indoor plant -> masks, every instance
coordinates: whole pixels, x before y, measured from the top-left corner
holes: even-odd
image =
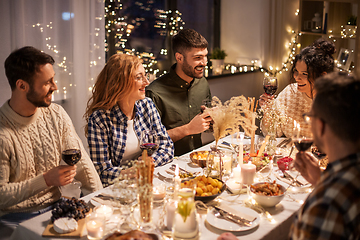
[[[213,74],[215,75],[222,74],[222,73],[224,66],[224,60],[227,55],[224,50],[221,50],[221,49],[217,47],[216,49],[215,47],[210,55],[210,60],[212,63]]]

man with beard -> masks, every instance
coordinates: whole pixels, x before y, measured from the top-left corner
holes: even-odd
[[[310,154],[303,152],[297,153],[295,163],[296,168],[315,188],[299,211],[292,228],[290,235],[290,239],[360,239],[360,118],[360,79],[350,76],[343,72],[335,72],[324,76],[316,80],[315,85],[316,96],[310,112],[304,115],[304,119],[311,124],[314,142],[321,151],[327,154],[329,163],[325,171],[321,172],[317,160]]]
[[[201,114],[202,105],[202,101],[207,100],[211,100],[211,95],[208,83],[204,76],[204,68],[207,64],[208,44],[207,40],[200,34],[194,30],[190,29],[184,29],[172,38],[172,45],[175,56],[176,62],[171,68],[169,72],[151,83],[146,89],[146,95],[152,99],[156,106],[161,117],[162,122],[175,145],[175,155],[178,156],[202,146],[201,133],[208,129],[211,121],[209,114]]]
[[[12,90],[10,99],[4,103],[0,109],[0,230],[2,237],[7,238],[19,223],[51,209],[53,204],[58,201],[61,195],[59,188],[72,182],[75,178],[82,183],[82,192],[86,194],[101,189],[102,185],[99,177],[77,134],[69,117],[63,108],[55,103],[51,104],[52,93],[58,89],[54,79],[54,72],[53,68],[54,60],[51,56],[31,47],[24,47],[11,53],[5,61],[5,72]],[[82,158],[75,166],[61,165],[61,152],[65,142],[71,143],[75,146],[79,146],[82,153]]]
[[[304,120],[311,125],[314,142],[321,151],[327,154],[329,164],[323,172],[320,170],[318,161],[312,154],[304,152],[297,152],[294,164],[297,170],[315,187],[299,210],[290,232],[289,239],[360,239],[360,119],[360,79],[350,76],[343,72],[333,72],[318,78],[314,84],[316,95],[309,113],[304,114]],[[237,240],[236,236],[231,233],[224,233],[216,239],[221,240]]]

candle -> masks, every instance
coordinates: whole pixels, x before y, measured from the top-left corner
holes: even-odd
[[[165,189],[165,185],[163,184],[159,184],[161,185],[155,186],[153,188],[153,200],[156,201],[162,201],[165,197],[166,193]]]
[[[105,219],[104,215],[101,215],[94,212],[95,213],[90,214],[86,219],[86,226],[88,237],[88,239],[101,239],[103,236],[105,229]]]
[[[241,180],[241,168],[239,164],[238,163],[237,168],[236,166],[233,170],[233,177],[236,182],[240,182]]]
[[[171,199],[170,198],[166,205],[166,222],[167,229],[172,229],[174,217],[175,217],[175,213],[177,205],[177,202],[175,200]]]
[[[242,183],[248,185],[249,185],[253,183],[256,172],[256,166],[250,162],[247,164],[243,164],[241,167],[241,171]]]
[[[243,165],[243,145],[244,133],[239,133],[238,136],[240,139],[240,141],[238,145],[238,163],[241,165],[239,166]]]
[[[113,208],[111,206],[105,205],[100,205],[102,206],[95,207],[94,211],[96,211],[94,212],[100,215],[104,215],[107,221],[108,220],[111,218],[111,217],[113,213]]]

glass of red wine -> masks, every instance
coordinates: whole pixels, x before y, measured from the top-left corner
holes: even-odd
[[[81,155],[80,145],[79,141],[75,139],[65,139],[62,144],[62,150],[61,154],[62,156],[62,160],[68,165],[73,166],[81,159],[82,153]],[[73,180],[73,182],[69,184],[60,187],[60,190],[63,196],[80,198],[81,190],[80,188],[82,184],[78,181],[77,180]]]
[[[272,96],[273,95],[274,95],[278,88],[278,82],[277,77],[265,77],[263,81],[263,85],[265,93]]]
[[[157,131],[151,130],[144,130],[146,131],[142,131],[140,141],[140,148],[143,152],[143,150],[147,150],[147,155],[150,156],[158,149],[159,145],[159,138],[156,132]]]
[[[309,150],[313,143],[313,137],[311,133],[307,133],[307,135],[304,134],[304,132],[301,127],[300,124],[296,123],[294,127],[294,130],[292,140],[295,146],[299,152],[304,152],[308,150]]]

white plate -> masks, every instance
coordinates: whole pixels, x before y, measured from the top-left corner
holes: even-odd
[[[294,182],[291,186],[293,187],[300,188],[307,188],[311,187],[311,184],[300,174],[297,173],[299,172],[291,171],[287,171],[288,174],[295,178],[296,177],[298,178],[296,179],[305,185],[301,186],[297,186]],[[280,170],[276,170],[278,171],[275,171],[275,176],[281,181],[288,184],[290,184],[293,182],[290,179],[286,178],[285,178],[281,176],[282,174]]]
[[[254,228],[258,226],[260,222],[260,215],[255,211],[249,208],[243,207],[237,207],[236,210],[245,214],[256,217],[256,219],[252,224],[250,227],[245,226],[241,226],[228,220],[215,217],[214,212],[217,210],[213,209],[209,212],[208,213],[206,217],[207,222],[214,227],[225,231],[247,231]]]

